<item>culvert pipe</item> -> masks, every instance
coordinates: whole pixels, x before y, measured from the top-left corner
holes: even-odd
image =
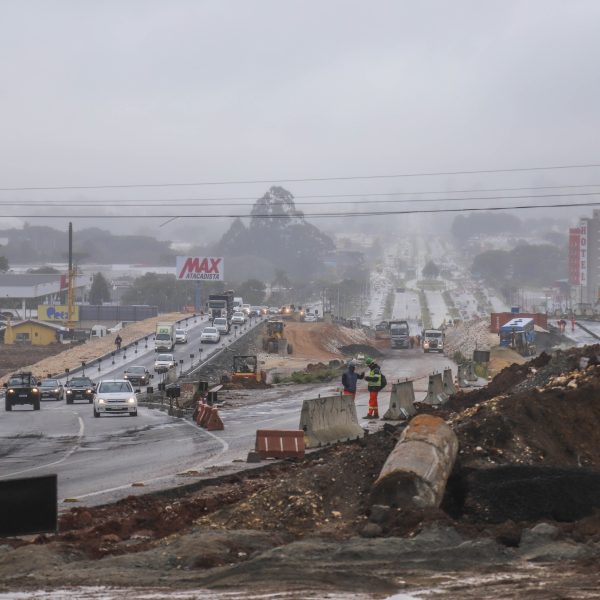
[[[370,499],[372,505],[383,505],[401,508],[421,508],[439,507],[444,495],[447,482],[454,465],[458,451],[458,440],[456,434],[441,418],[431,415],[417,415],[410,422],[384,464],[379,476],[372,488]]]

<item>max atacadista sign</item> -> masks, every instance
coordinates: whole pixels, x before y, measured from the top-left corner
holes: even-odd
[[[224,257],[203,257],[177,256],[176,261],[176,273],[177,279],[195,281],[207,280],[220,281],[224,280]]]

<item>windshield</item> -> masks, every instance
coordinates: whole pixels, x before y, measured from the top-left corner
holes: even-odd
[[[217,332],[216,328],[210,327],[208,327],[204,329],[203,333],[213,334]]]
[[[165,333],[161,333],[156,335],[156,339],[159,340],[170,340],[171,338],[171,336],[169,334]]]
[[[214,324],[217,325],[225,325],[227,324],[227,320],[224,318],[218,318],[214,319]]]
[[[90,387],[93,386],[93,382],[88,378],[82,377],[77,377],[79,378],[74,378],[70,380],[69,384],[72,386]]]
[[[41,384],[41,387],[48,388],[52,388],[57,387],[59,386],[59,382],[57,380],[53,379],[46,379],[48,380],[44,380]]]
[[[442,333],[440,332],[425,332],[425,337],[428,338],[440,338],[442,337]]]
[[[98,391],[100,393],[117,393],[124,392],[126,393],[134,391],[130,383],[124,381],[122,382],[117,381],[115,382],[101,382]]]
[[[14,386],[24,385],[28,385],[31,383],[30,378],[28,375],[23,375],[21,376],[17,376],[11,377],[9,381],[9,385]]]
[[[176,334],[179,335],[185,335],[185,330],[181,329],[176,329]]]
[[[173,361],[173,355],[169,354],[159,354],[157,358],[158,361]]]
[[[126,372],[128,373],[137,374],[145,374],[145,368],[141,366],[133,366],[128,368]]]

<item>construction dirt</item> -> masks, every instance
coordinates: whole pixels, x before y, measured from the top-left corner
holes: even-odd
[[[296,589],[302,599],[302,590],[361,592],[377,597],[394,592],[420,590],[418,598],[594,598],[600,583],[600,383],[599,346],[541,356],[524,365],[507,366],[486,388],[455,394],[437,413],[449,422],[459,438],[459,454],[440,509],[407,511],[391,507],[370,507],[368,500],[372,484],[406,424],[388,425],[358,441],[326,447],[300,460],[266,464],[257,469],[209,483],[194,491],[155,496],[130,497],[108,507],[73,508],[61,516],[59,533],[28,540],[0,540],[0,590],[86,585],[146,586],[152,588],[231,588],[274,593]]]
[[[55,343],[47,346],[15,345],[10,345],[0,344],[0,377],[4,376],[23,369],[23,365],[36,365],[35,374],[42,376],[47,375],[36,364],[50,357],[54,357],[58,354],[66,350],[71,346]]]

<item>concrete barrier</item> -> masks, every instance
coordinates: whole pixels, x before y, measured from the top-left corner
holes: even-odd
[[[450,396],[456,393],[456,387],[455,387],[452,373],[452,369],[449,367],[443,370],[443,390],[446,395]]]
[[[474,366],[473,362],[469,362],[467,366],[466,379],[469,382],[477,382],[478,378],[474,370]]]
[[[260,458],[301,458],[305,456],[304,433],[302,430],[257,430],[256,434],[255,451],[259,454]]]
[[[442,404],[447,400],[448,396],[444,393],[444,389],[442,375],[441,373],[435,373],[429,376],[427,394],[423,402],[423,403],[437,406]]]
[[[383,416],[383,420],[399,420],[408,419],[416,413],[414,405],[415,397],[413,385],[413,381],[406,381],[397,383],[392,385],[389,408]]]
[[[443,498],[448,478],[453,468],[458,450],[458,440],[454,432],[441,418],[431,415],[418,415],[411,420],[397,444],[388,457],[371,491],[370,500],[372,505],[377,504],[402,508],[421,508],[439,507]]]
[[[299,429],[304,431],[305,448],[312,448],[337,442],[358,439],[364,437],[364,431],[358,422],[353,396],[338,395],[312,399],[304,400],[302,405]]]
[[[467,379],[468,368],[466,364],[459,364],[458,367],[458,374],[457,378],[458,380],[458,384],[460,388],[469,387],[470,383]]]

